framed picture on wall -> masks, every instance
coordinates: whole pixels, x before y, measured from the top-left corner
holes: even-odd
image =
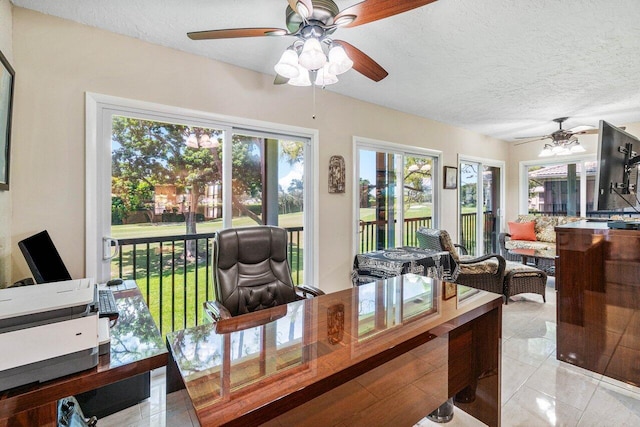
[[[0,190],[9,190],[10,143],[12,106],[15,72],[4,55],[0,51],[0,61],[1,65],[0,70]]]
[[[457,167],[444,166],[444,189],[457,189]]]

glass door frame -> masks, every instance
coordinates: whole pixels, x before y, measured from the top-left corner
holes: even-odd
[[[104,259],[107,247],[102,238],[110,234],[110,198],[104,195],[111,195],[111,118],[113,114],[130,115],[137,118],[214,128],[225,131],[223,146],[223,179],[231,183],[231,162],[232,150],[232,133],[237,132],[252,132],[264,135],[284,135],[303,138],[311,142],[305,151],[304,208],[305,246],[311,249],[305,251],[304,265],[309,267],[304,269],[304,284],[317,285],[319,278],[318,268],[320,255],[316,249],[319,233],[319,223],[313,219],[318,217],[319,193],[316,189],[319,176],[318,160],[319,156],[319,131],[315,129],[305,128],[221,115],[200,111],[94,93],[86,92],[85,97],[85,255],[85,275],[95,279],[98,283],[106,281],[110,275]],[[224,228],[231,227],[231,194],[222,188]]]
[[[352,185],[353,203],[353,216],[352,253],[354,257],[358,253],[359,243],[359,228],[358,223],[359,219],[360,197],[359,179],[360,175],[360,149],[366,149],[376,151],[383,151],[387,153],[399,156],[396,160],[396,164],[404,165],[404,160],[406,156],[421,156],[433,158],[432,175],[433,196],[432,225],[436,229],[439,225],[441,214],[441,179],[442,151],[400,144],[363,137],[353,136],[353,181]],[[403,236],[404,222],[404,209],[400,209],[395,216],[398,226],[396,226],[396,235]],[[397,178],[397,182],[404,183],[404,169],[401,165]],[[402,202],[404,199],[404,191],[399,196]]]
[[[548,166],[573,163],[582,163],[582,172],[586,171],[585,163],[590,162],[597,161],[595,154],[581,154],[583,155],[563,156],[525,161],[520,161],[519,166],[519,183],[518,187],[519,191],[518,200],[518,214],[523,215],[528,214],[529,210],[528,190],[529,186],[528,169],[531,166]],[[587,217],[587,179],[580,179],[580,212],[578,216],[583,217]]]
[[[485,166],[494,167],[500,169],[500,201],[500,206],[496,215],[500,225],[498,232],[504,229],[505,219],[505,186],[506,182],[505,171],[505,162],[503,161],[459,154],[458,159],[458,174],[460,175],[462,170],[461,163],[473,163],[478,165],[478,179],[476,184],[479,189],[483,189],[482,174],[481,168]],[[476,220],[476,255],[484,254],[484,229],[484,221]],[[477,218],[483,218],[484,195],[484,191],[477,191],[477,203],[476,212]],[[460,211],[457,217],[457,240],[460,241],[460,235],[461,225],[460,221],[461,215],[461,208],[460,201],[461,187],[460,176],[458,176],[459,185],[458,186],[457,204]]]

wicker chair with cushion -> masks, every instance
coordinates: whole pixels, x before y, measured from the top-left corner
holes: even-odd
[[[547,274],[537,268],[512,261],[506,261],[501,255],[493,254],[476,257],[466,255],[466,250],[462,246],[453,244],[447,231],[434,229],[420,228],[416,234],[420,248],[441,251],[448,251],[459,265],[459,274],[454,283],[503,295],[506,304],[510,296],[522,293],[536,293],[541,295],[546,303],[545,293]],[[464,255],[458,255],[458,247]]]
[[[269,226],[250,227],[226,229],[217,232],[213,245],[213,263],[216,300],[205,302],[205,309],[213,320],[219,320],[285,304],[298,300],[323,294],[322,290],[309,286],[302,285],[294,286],[287,259],[287,231],[281,228]]]
[[[466,254],[466,249],[459,245],[455,245],[452,241],[449,234],[446,230],[442,230],[425,228],[421,228],[417,230],[416,236],[420,247],[426,249],[437,251],[448,251],[459,266],[459,273],[454,283],[478,289],[496,293],[503,294],[503,285],[506,262],[504,258],[497,254],[492,254],[475,257]],[[458,255],[458,247],[464,255]]]

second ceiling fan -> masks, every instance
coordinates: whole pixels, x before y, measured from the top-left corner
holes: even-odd
[[[284,83],[305,86],[313,84],[322,86],[337,82],[337,75],[347,71],[352,68],[372,80],[377,82],[385,78],[388,74],[386,70],[362,51],[347,42],[329,37],[339,28],[354,27],[389,17],[435,2],[437,0],[365,0],[340,11],[333,0],[288,0],[289,4],[286,9],[286,29],[269,27],[225,29],[191,32],[186,35],[193,40],[223,39],[228,38],[291,36],[297,38],[284,53],[275,67],[277,75],[275,84]]]

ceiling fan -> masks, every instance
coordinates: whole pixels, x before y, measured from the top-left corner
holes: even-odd
[[[561,117],[552,120],[559,124],[559,129],[547,135],[532,137],[520,137],[515,139],[524,139],[526,140],[513,145],[520,145],[546,139],[551,139],[551,143],[545,145],[539,156],[544,157],[555,155],[564,155],[580,153],[586,151],[579,143],[576,135],[591,134],[597,134],[599,130],[596,128],[593,129],[579,130],[582,126],[572,129],[563,129],[563,124],[569,117]]]
[[[437,0],[365,0],[340,11],[333,0],[288,0],[289,4],[286,8],[286,28],[238,28],[191,32],[186,35],[193,40],[202,40],[232,38],[272,36],[291,36],[296,38],[292,45],[285,51],[275,67],[277,75],[275,84],[288,83],[294,85],[307,86],[313,84],[321,86],[337,82],[337,75],[347,71],[352,68],[377,83],[389,74],[384,68],[356,47],[342,40],[337,40],[330,37],[339,28],[354,27],[389,17],[432,3]]]

